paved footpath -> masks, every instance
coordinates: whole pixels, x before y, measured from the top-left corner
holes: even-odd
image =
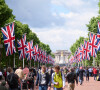
[[[76,86],[75,89],[76,90],[100,90],[100,81],[94,81],[94,80],[93,76],[92,79],[90,76],[90,81],[89,82],[85,80],[85,77],[84,80],[82,87],[81,85]],[[65,90],[67,90],[66,88]]]
[[[100,90],[100,81],[94,81],[94,78],[92,77],[90,77],[90,81],[89,82],[85,80],[87,79],[84,77],[84,80],[83,85],[78,84],[78,87],[76,84],[75,89],[76,90]],[[68,90],[67,87],[68,84],[66,82],[66,88],[63,90]],[[37,89],[36,88],[36,87],[35,86],[34,90],[39,90]],[[53,89],[54,88],[50,89],[53,90]]]
[[[100,81],[94,81],[94,78],[92,77],[90,77],[90,81],[89,82],[85,80],[85,77],[84,80],[83,85],[78,84],[78,87],[76,84],[75,90],[100,90]],[[66,83],[66,88],[63,90],[69,90],[67,89],[67,85]],[[52,88],[52,90],[53,90],[53,89]]]

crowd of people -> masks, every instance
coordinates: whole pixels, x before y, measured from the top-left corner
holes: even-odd
[[[7,70],[5,69],[2,71],[0,71],[0,80],[1,84],[0,86],[0,90],[51,90],[52,87],[55,90],[64,90],[67,85],[68,90],[74,90],[75,86],[75,81],[77,86],[79,81],[80,85],[82,85],[84,80],[84,77],[86,77],[86,81],[89,81],[89,77],[94,77],[95,82],[96,81],[100,81],[100,73],[99,75],[100,70],[99,68],[89,67],[83,68],[85,67],[73,67],[75,68],[68,67],[68,68],[64,66],[64,67],[57,66],[53,67],[51,67],[47,68],[47,67],[43,65],[43,66],[39,67],[41,68],[36,69],[33,67],[29,68],[26,66],[23,70],[20,66],[18,69],[13,69],[10,67],[7,68]]]

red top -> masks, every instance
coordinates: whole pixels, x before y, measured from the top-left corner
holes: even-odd
[[[97,70],[95,68],[93,71],[93,74],[97,74]]]

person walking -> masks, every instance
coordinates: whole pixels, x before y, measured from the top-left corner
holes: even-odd
[[[68,81],[68,90],[74,90],[75,86],[75,80],[77,85],[78,85],[78,81],[76,73],[74,73],[74,69],[72,67],[66,77],[66,81]]]
[[[0,80],[2,80],[2,76],[3,76],[1,69],[0,71]]]
[[[26,79],[28,83],[28,89],[33,90],[34,90],[34,79],[35,73],[33,73],[33,69],[31,68],[30,67],[29,72]]]
[[[97,79],[97,69],[95,68],[93,68],[93,73],[95,82]]]
[[[80,84],[81,86],[83,82],[83,78],[84,74],[83,76],[84,72],[83,67],[80,67],[79,74]]]
[[[44,65],[41,67],[41,71],[38,72],[36,82],[36,89],[38,89],[38,82],[39,84],[39,90],[48,90],[48,86],[49,86],[49,90],[51,89],[51,84],[48,72],[46,72],[46,67]]]
[[[79,74],[79,69],[80,68],[76,67],[76,70],[75,70],[77,78],[78,78]]]
[[[21,80],[24,78],[24,74],[22,68],[20,66],[17,70],[16,68],[15,74],[17,74]]]
[[[20,89],[22,89],[22,79],[24,78],[24,74],[22,68],[20,66],[17,70],[16,68],[15,74],[17,74],[19,76],[20,80]]]
[[[86,77],[86,81],[89,81],[89,72],[88,68],[86,68],[85,73]]]
[[[89,76],[92,77],[93,71],[93,69],[91,67],[87,70],[89,70]]]
[[[19,90],[18,85],[19,87],[20,81],[20,79],[17,74],[14,74],[12,68],[9,67],[8,70],[9,74],[10,73],[7,77],[7,82],[9,86],[9,90]]]
[[[55,71],[52,75],[52,82],[54,85],[54,90],[63,90],[65,86],[65,79],[64,74],[60,71],[60,67],[59,66],[55,66],[54,71]]]
[[[4,71],[3,75],[5,79],[6,82],[7,79],[7,72],[5,68]]]
[[[0,90],[8,90],[6,86],[6,81],[2,81],[0,85]]]

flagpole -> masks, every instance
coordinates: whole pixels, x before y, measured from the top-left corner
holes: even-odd
[[[41,60],[40,62],[40,68],[41,66]]]
[[[35,66],[35,59],[34,61],[34,68]]]
[[[9,57],[9,68],[10,66],[10,55]]]
[[[15,52],[14,54],[14,69],[15,67]]]
[[[23,69],[24,67],[24,57],[23,59]]]
[[[38,64],[38,69],[39,67],[39,62],[37,60]]]
[[[95,60],[93,56],[93,66],[95,66]]]
[[[86,59],[85,61],[85,68],[86,66]]]
[[[31,59],[30,61],[30,69],[31,67]]]

